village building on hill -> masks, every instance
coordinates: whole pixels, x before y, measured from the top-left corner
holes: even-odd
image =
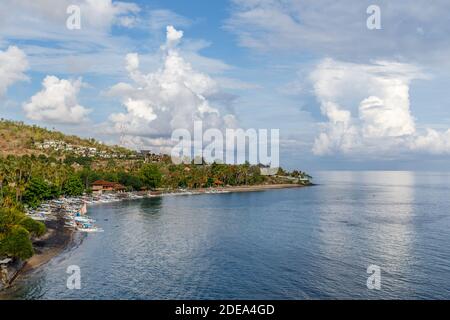
[[[145,162],[150,163],[156,163],[163,162],[167,156],[167,155],[162,154],[158,154],[154,153],[149,150],[140,150],[138,153],[139,156],[144,159]]]
[[[95,147],[90,147],[77,145],[73,145],[60,140],[44,140],[44,142],[35,142],[34,145],[37,149],[46,150],[52,150],[56,151],[69,152],[74,154],[78,156],[87,157],[91,158],[96,157],[107,159],[116,158],[126,158],[127,156],[126,154],[122,154],[117,152],[113,152],[105,150],[99,150]]]

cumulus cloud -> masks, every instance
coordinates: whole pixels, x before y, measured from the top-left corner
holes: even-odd
[[[409,143],[412,150],[419,151],[426,153],[437,154],[446,154],[450,153],[450,129],[444,132],[439,132],[433,129],[426,129],[426,134],[417,137]]]
[[[18,48],[14,46],[10,46],[7,50],[3,51],[0,50],[0,97],[4,95],[8,87],[17,81],[26,80],[27,76],[23,73],[28,69],[28,63],[26,55],[23,51]]]
[[[167,49],[171,49],[175,47],[179,42],[183,36],[183,31],[179,30],[177,30],[172,26],[167,26],[166,33],[166,47]]]
[[[34,120],[53,123],[77,124],[86,120],[87,115],[89,114],[90,110],[80,105],[77,101],[77,96],[83,84],[82,79],[72,80],[60,79],[55,76],[46,76],[42,83],[42,90],[31,97],[30,101],[24,104],[23,108],[26,114],[27,118]]]
[[[110,88],[109,94],[120,98],[126,111],[112,114],[109,118],[114,133],[120,133],[123,139],[136,146],[156,146],[160,148],[171,143],[170,137],[173,130],[181,128],[192,130],[194,121],[199,120],[203,121],[204,128],[210,127],[221,128],[235,125],[235,119],[233,115],[229,114],[222,116],[219,109],[211,105],[208,98],[219,90],[216,82],[206,74],[197,71],[183,58],[177,45],[183,37],[183,32],[176,29],[172,26],[168,26],[166,31],[166,42],[162,49],[162,66],[154,72],[145,74],[140,71],[139,55],[135,53],[128,53],[125,59],[126,68],[132,83],[119,83]]]
[[[359,64],[342,62],[331,59],[324,59],[310,75],[314,88],[314,92],[320,104],[322,114],[327,118],[328,122],[322,125],[322,131],[316,139],[313,148],[313,152],[319,155],[336,153],[351,154],[374,154],[382,152],[419,151],[428,151],[434,153],[450,153],[450,132],[440,133],[429,128],[426,134],[421,133],[416,128],[415,120],[410,109],[410,100],[409,93],[411,80],[420,79],[427,79],[427,75],[414,65],[383,61],[370,64]]]

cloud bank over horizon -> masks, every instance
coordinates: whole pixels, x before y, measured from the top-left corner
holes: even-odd
[[[327,117],[328,122],[322,124],[322,131],[314,141],[313,152],[317,155],[327,155],[337,153],[353,156],[358,155],[364,157],[394,155],[401,152],[427,152],[435,154],[449,154],[450,150],[449,130],[440,132],[427,127],[422,133],[416,129],[416,120],[412,114],[410,106],[410,83],[415,80],[425,80],[430,77],[414,65],[388,61],[379,61],[372,64],[357,64],[338,61],[331,59],[324,59],[310,75],[315,94],[319,102],[322,114]]]

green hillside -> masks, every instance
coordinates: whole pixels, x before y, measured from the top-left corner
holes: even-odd
[[[110,146],[101,143],[93,139],[85,139],[72,135],[66,135],[61,132],[51,130],[33,125],[27,125],[21,122],[0,119],[0,155],[35,155],[44,154],[58,158],[70,155],[86,155],[94,157],[96,156],[106,158],[109,154],[109,157],[117,157],[120,155],[129,157],[136,154],[135,152],[119,146]],[[95,148],[97,152],[89,154],[89,148]]]

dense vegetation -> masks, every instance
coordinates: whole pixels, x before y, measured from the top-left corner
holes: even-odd
[[[10,154],[3,152],[0,157],[0,256],[8,255],[25,259],[33,254],[30,238],[45,233],[45,225],[29,218],[23,213],[26,206],[34,208],[44,201],[62,196],[77,196],[91,192],[91,183],[97,180],[105,180],[122,184],[129,191],[147,190],[161,188],[167,189],[186,188],[201,188],[230,185],[230,186],[281,183],[301,183],[294,178],[310,177],[299,171],[287,172],[280,168],[277,176],[265,176],[260,174],[260,166],[247,164],[231,165],[214,163],[201,165],[189,164],[174,165],[168,157],[162,157],[155,163],[140,158],[134,159],[102,159],[94,157],[87,157],[71,154],[37,154],[33,152],[22,154]],[[25,140],[32,138],[24,135],[25,131],[37,139],[48,137],[69,140],[62,134],[37,127],[1,120],[0,125],[0,134],[3,138],[7,137],[12,141],[16,141],[14,132]],[[76,143],[91,143],[95,145],[95,141],[80,140]],[[70,139],[79,139],[71,136]]]
[[[25,259],[30,258],[33,254],[33,248],[30,239],[31,236],[40,236],[44,234],[46,230],[44,224],[25,216],[22,210],[15,206],[6,206],[1,208],[0,209],[0,256],[10,256]]]

